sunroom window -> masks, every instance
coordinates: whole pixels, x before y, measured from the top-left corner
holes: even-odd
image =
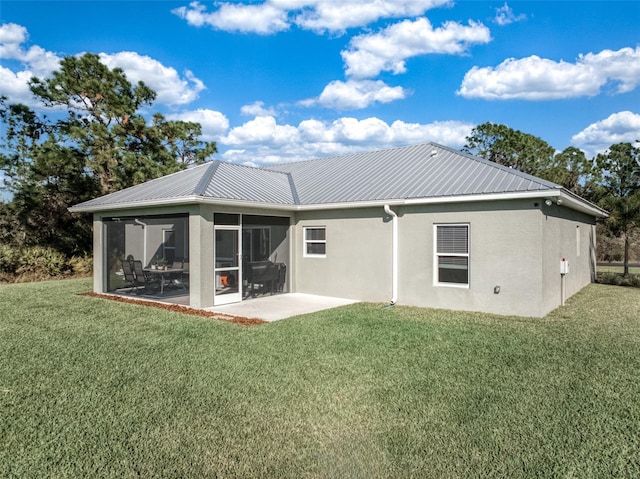
[[[436,246],[435,251],[435,262],[436,266],[435,275],[435,280],[436,284],[468,287],[469,283],[469,224],[448,224],[446,225],[435,225]]]

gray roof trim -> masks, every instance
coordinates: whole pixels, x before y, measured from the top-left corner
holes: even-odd
[[[287,175],[291,192],[293,199],[294,204],[299,205],[300,203],[300,199],[297,192],[291,173],[287,173]]]
[[[214,198],[207,198],[200,196],[193,196],[172,200],[172,205],[204,204],[233,206],[247,208],[287,211],[291,212],[300,211],[329,210],[340,209],[382,207],[386,205],[395,206],[474,202],[483,201],[499,201],[519,199],[556,199],[561,199],[563,204],[581,212],[603,218],[609,216],[605,211],[579,198],[565,190],[557,190],[553,191],[537,191],[458,196],[411,199],[380,200],[343,203],[300,205],[288,205],[268,203],[258,203],[251,201]],[[76,206],[69,209],[73,212],[97,212],[118,209],[145,208],[166,206],[166,201],[159,200],[143,202],[125,203],[115,205],[103,205],[99,207],[86,207]]]

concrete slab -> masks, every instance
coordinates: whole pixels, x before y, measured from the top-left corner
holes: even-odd
[[[349,299],[321,296],[299,293],[288,293],[278,295],[249,299],[242,302],[207,308],[207,311],[212,311],[235,316],[251,318],[258,318],[267,321],[274,321],[298,315],[311,313],[342,306],[357,303],[358,301]]]

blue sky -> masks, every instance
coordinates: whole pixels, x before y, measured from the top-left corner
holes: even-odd
[[[432,141],[459,149],[474,126],[490,120],[540,137],[559,150],[575,145],[592,155],[616,142],[640,140],[640,2],[461,1],[431,0],[270,0],[224,2],[154,1],[1,1],[0,6],[0,93],[39,110],[25,83],[32,75],[47,77],[62,57],[90,52],[100,54],[107,65],[122,67],[131,81],[143,80],[159,94],[148,114],[159,111],[170,118],[200,121],[206,140],[217,140],[219,151],[215,158],[245,164],[260,165]]]

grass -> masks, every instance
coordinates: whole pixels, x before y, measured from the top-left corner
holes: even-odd
[[[403,307],[385,309],[373,304],[359,304],[251,328],[166,311],[75,295],[91,288],[90,279],[0,286],[0,477],[429,477],[439,478],[498,477],[640,477],[640,289],[591,285],[543,320]]]
[[[618,273],[622,274],[625,268],[621,265],[607,265],[605,266],[598,266],[597,269],[598,273]],[[640,267],[629,267],[629,274],[640,274]]]

